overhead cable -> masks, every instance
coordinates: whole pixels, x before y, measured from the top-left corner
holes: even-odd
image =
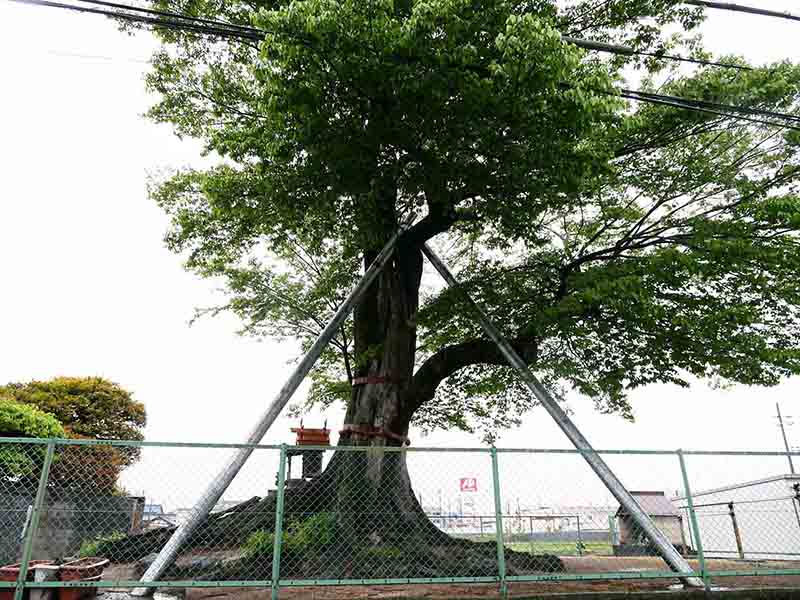
[[[253,27],[235,24],[226,22],[173,12],[145,8],[132,5],[118,3],[105,0],[75,0],[83,3],[109,7],[127,11],[139,12],[152,15],[173,18],[181,20],[197,22],[210,26],[226,28],[244,32],[253,36],[258,35],[262,39],[266,32],[260,30]]]
[[[103,0],[76,0],[84,3],[118,9],[114,11],[91,10],[48,0],[10,0],[18,2],[63,8],[83,12],[105,15],[111,17],[157,25],[171,29],[178,29],[177,24],[186,22],[191,25],[185,29],[194,33],[203,33],[225,37],[235,37],[239,35],[243,38],[256,42],[261,41],[268,32],[254,27],[235,24],[178,13],[145,8]],[[634,55],[648,56],[660,60],[668,60],[710,66],[743,70],[753,70],[749,66],[686,57],[658,52],[639,50],[627,46],[566,36],[562,36],[562,41],[589,50],[629,56]],[[177,19],[179,23],[162,21],[156,22],[117,11],[128,11],[172,19]],[[192,23],[201,23],[201,29]]]
[[[47,0],[10,0],[15,2],[66,9],[78,12],[94,14],[176,30],[215,36],[223,38],[256,41],[261,41],[267,33],[259,29],[175,13],[138,7],[102,0],[77,0],[85,3],[117,9],[110,10],[80,6]],[[745,107],[740,107],[693,99],[634,90],[622,89],[615,92],[597,92],[612,95],[616,95],[640,102],[646,102],[712,114],[754,123],[800,130],[800,128],[788,124],[749,117],[745,115],[761,115],[800,123],[800,116]],[[581,43],[592,44],[594,50],[603,47],[606,51],[612,51],[613,45],[578,39]],[[633,49],[618,47],[621,52],[632,53]],[[734,66],[717,62],[716,66]],[[567,38],[570,43],[575,43],[575,38]],[[573,87],[565,83],[564,87]]]
[[[628,94],[634,94],[642,97],[646,99],[650,98],[691,104],[700,108],[704,108],[734,112],[744,114],[755,115],[783,119],[794,122],[800,123],[800,116],[794,114],[749,107],[743,107],[708,101],[643,91],[624,89],[619,90]]]
[[[636,55],[649,56],[661,60],[669,60],[711,66],[744,70],[753,70],[749,66],[718,62],[691,58],[657,52],[653,52],[638,50],[625,46],[596,41],[577,38],[562,35],[561,39],[565,42],[570,43],[582,48],[592,50],[622,55]]]
[[[721,2],[705,0],[683,0],[683,4],[698,6],[709,8],[739,12],[786,19],[800,21],[800,15],[793,14],[788,12],[784,12],[725,2]]]
[[[637,101],[673,107],[702,113],[711,114],[722,117],[764,125],[800,131],[800,127],[795,126],[784,123],[754,118],[721,110],[699,107],[689,103],[651,97],[642,96],[636,93],[621,91],[618,95],[625,98]],[[617,95],[610,92],[609,95]]]

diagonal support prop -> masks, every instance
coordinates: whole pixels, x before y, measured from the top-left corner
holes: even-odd
[[[396,245],[405,228],[401,228],[387,243],[339,308],[294,370],[283,387],[276,396],[247,439],[246,444],[258,445],[316,362],[323,351],[339,330],[349,315],[392,256]],[[190,517],[178,527],[139,581],[143,583],[152,583],[157,581],[167,567],[173,562],[182,546],[205,519],[253,452],[253,445],[237,449],[218,475],[213,479],[193,509]],[[135,588],[131,594],[137,596],[146,596],[153,591],[153,586]]]
[[[691,575],[692,569],[688,562],[680,554],[664,534],[654,523],[604,461],[594,450],[589,442],[578,429],[552,396],[530,370],[522,359],[480,306],[460,287],[458,282],[446,266],[431,248],[426,243],[421,250],[450,287],[460,290],[463,297],[472,308],[485,333],[498,347],[512,368],[516,370],[536,399],[540,402],[612,494],[656,547],[669,566],[677,573],[687,575],[681,578],[687,586],[702,588],[706,586],[700,579]]]

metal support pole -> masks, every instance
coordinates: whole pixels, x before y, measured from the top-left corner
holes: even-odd
[[[796,483],[792,487],[795,493],[794,498],[791,500],[796,519],[800,528],[800,512],[797,507],[800,507],[800,484]]]
[[[694,531],[695,548],[697,553],[698,562],[705,589],[710,589],[710,578],[707,573],[701,536],[694,507],[690,485],[683,452],[679,449],[677,452],[684,485],[684,492],[687,503],[687,510],[689,515],[691,527]]]
[[[535,397],[544,407],[605,485],[656,547],[669,566],[678,573],[687,575],[693,571],[689,564],[654,523],[573,423],[549,392],[530,371],[525,363],[481,308],[462,290],[463,297],[473,309],[484,331],[499,348],[511,367],[516,370]],[[423,252],[450,287],[459,288],[458,281],[426,243],[423,247]],[[702,587],[703,583],[694,577],[684,577],[685,584],[695,587]]]
[[[620,542],[617,538],[617,529],[616,518],[612,515],[608,515],[608,536],[610,539],[612,546],[616,546]]]
[[[504,600],[507,596],[505,553],[501,497],[497,453],[496,448],[492,447],[490,451],[492,467],[495,515],[496,536],[498,568],[500,583],[501,596]]]
[[[684,529],[683,516],[679,516],[679,523],[681,536],[682,552],[683,556],[688,556],[688,548],[686,538],[686,533]]]
[[[276,396],[247,439],[246,443],[254,445],[260,442],[304,379],[328,344],[338,332],[346,319],[392,256],[396,243],[404,230],[400,229],[386,244],[356,286],[347,297],[294,370],[283,387]],[[236,450],[222,470],[211,482],[195,506],[190,517],[177,528],[157,557],[141,578],[142,582],[154,582],[173,561],[180,548],[205,519],[253,452],[253,447],[245,447]],[[148,588],[136,588],[132,593],[137,596],[144,596],[150,593]]]
[[[282,444],[280,452],[280,461],[278,473],[276,496],[276,510],[274,532],[274,539],[272,563],[271,588],[271,600],[278,600],[279,595],[280,567],[282,547],[285,494],[286,470],[286,445]]]
[[[46,447],[45,454],[30,520],[24,540],[20,565],[15,591],[14,600],[22,600],[25,588],[34,542],[38,527],[39,520],[44,507],[50,470],[53,460],[55,448],[55,441],[49,441]]]
[[[789,463],[790,469],[790,474],[795,474],[795,470],[792,458],[791,452],[786,433],[782,416],[780,410],[779,403],[776,402],[776,406],[777,416],[782,435],[787,457]]]
[[[686,526],[690,541],[695,539],[695,534],[694,536],[691,516],[687,506],[684,510],[686,511]]]
[[[729,515],[731,518],[737,548],[740,559],[745,559],[740,531],[734,509],[734,502],[729,502],[728,505],[729,511]]]
[[[583,546],[581,530],[580,519],[580,515],[576,515],[577,523],[577,541],[576,548],[579,556],[583,556]]]

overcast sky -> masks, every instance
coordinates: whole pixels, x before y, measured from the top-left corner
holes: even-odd
[[[168,127],[155,125],[140,116],[153,101],[145,92],[142,80],[153,41],[148,35],[126,36],[105,18],[0,1],[0,175],[0,383],[69,375],[99,375],[120,383],[146,405],[149,421],[146,432],[148,440],[241,442],[291,370],[286,361],[297,352],[291,343],[260,342],[236,336],[237,320],[226,315],[188,326],[194,307],[212,305],[219,297],[212,284],[182,270],[181,259],[164,248],[162,240],[168,220],[145,194],[146,173],[163,167],[188,165],[198,161],[198,144],[176,138]],[[774,417],[776,400],[787,414],[800,414],[798,379],[770,389],[742,387],[715,391],[700,383],[689,389],[655,385],[632,394],[637,423],[595,413],[589,400],[577,397],[568,399],[578,424],[597,447],[728,449],[781,449],[781,441]],[[704,30],[710,49],[742,54],[759,63],[800,56],[800,23],[713,11]],[[569,447],[568,442],[541,408],[528,416],[522,429],[502,435],[501,446]],[[458,433],[435,433],[423,439],[412,431],[414,445],[477,445],[478,438]],[[282,420],[269,432],[266,442],[289,442],[289,420]],[[796,9],[796,2],[772,0],[762,4],[778,10]],[[332,410],[331,423],[338,427],[342,415]],[[789,434],[800,446],[800,426]]]

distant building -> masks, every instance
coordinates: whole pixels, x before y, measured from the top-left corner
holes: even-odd
[[[692,498],[705,556],[753,559],[796,559],[800,554],[800,475],[787,474],[701,491],[693,491]],[[686,515],[687,503],[685,496],[678,496],[673,500]],[[684,519],[687,539],[694,539],[695,534],[688,519]]]
[[[245,502],[241,500],[220,500],[214,507],[211,512],[220,512],[229,510]]]
[[[683,528],[683,517],[674,503],[661,491],[631,491],[630,493],[644,511],[674,546],[683,552],[688,551]],[[619,555],[637,555],[653,553],[651,543],[642,530],[625,508],[620,506],[615,514],[618,532],[618,544],[614,544],[614,554]]]
[[[163,506],[160,504],[145,504],[142,517],[145,522],[149,520],[164,514]]]
[[[175,513],[169,513],[165,512],[162,504],[145,504],[142,516],[142,529],[146,531],[166,527],[174,527],[179,523]]]

